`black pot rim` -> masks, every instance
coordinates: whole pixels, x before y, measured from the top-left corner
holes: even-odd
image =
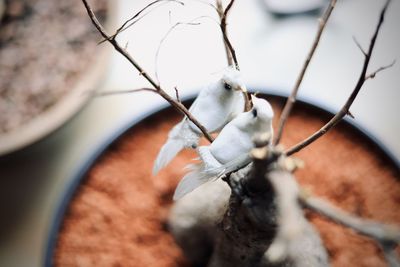
[[[121,126],[108,137],[104,139],[97,148],[88,157],[81,166],[78,167],[72,176],[69,183],[66,187],[66,189],[57,202],[58,202],[56,211],[51,219],[50,228],[45,246],[44,261],[44,266],[49,267],[53,266],[52,264],[59,231],[69,204],[73,198],[75,193],[85,176],[97,160],[106,152],[108,148],[128,131],[141,122],[153,115],[171,107],[167,102],[147,112],[134,117],[128,122]],[[368,139],[387,157],[390,162],[400,170],[400,162],[388,148],[378,139],[371,133],[364,128],[360,126],[357,122],[346,117],[344,120],[345,124],[346,124]],[[319,110],[329,115],[333,116],[335,113],[332,109],[317,101],[299,97],[297,103],[301,105]],[[282,99],[286,99],[288,94],[284,94],[280,91],[274,90],[264,89],[262,90],[254,90],[254,92],[259,92],[268,97],[274,97]],[[182,102],[188,102],[194,99],[196,95],[195,93],[184,98]]]

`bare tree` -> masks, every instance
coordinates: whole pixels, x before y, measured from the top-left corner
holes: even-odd
[[[331,129],[347,115],[351,115],[349,109],[366,81],[374,77],[379,72],[392,66],[394,62],[368,74],[368,68],[378,35],[383,24],[385,15],[391,0],[387,0],[380,13],[379,19],[367,50],[363,50],[360,44],[356,41],[365,58],[359,78],[347,101],[336,115],[319,130],[303,141],[285,151],[278,145],[291,110],[293,106],[304,75],[317,47],[329,18],[335,7],[336,0],[332,0],[320,20],[317,33],[305,62],[281,116],[276,139],[272,141],[270,135],[255,136],[254,148],[251,152],[252,162],[245,167],[225,175],[222,180],[203,186],[186,197],[184,201],[178,201],[171,212],[170,229],[190,260],[196,264],[212,267],[223,266],[329,266],[329,259],[318,233],[303,215],[303,208],[308,209],[374,240],[381,246],[389,266],[400,266],[395,247],[400,241],[400,228],[360,218],[345,212],[327,202],[309,194],[298,185],[293,174],[299,164],[291,155],[308,146]],[[113,35],[108,34],[96,18],[87,0],[82,0],[91,20],[105,41],[109,42],[117,51],[129,61],[150,84],[153,88],[142,88],[115,93],[146,91],[157,93],[195,124],[209,141],[214,141],[206,130],[180,102],[178,90],[175,88],[176,100],[167,94],[140,66],[134,59],[116,40],[117,35],[135,22],[145,10],[162,1],[154,1],[125,22]],[[220,16],[220,26],[226,50],[228,64],[239,68],[236,52],[228,37],[227,26],[228,15],[235,1],[231,0],[224,9],[221,0],[217,0],[215,8]],[[251,107],[250,96],[245,94],[246,110]]]

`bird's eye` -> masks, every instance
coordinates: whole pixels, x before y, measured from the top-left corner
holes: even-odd
[[[231,85],[227,84],[229,83],[224,83],[224,88],[227,90],[231,90],[232,89]]]
[[[258,115],[257,110],[257,109],[254,108],[252,111],[253,117],[257,117],[257,113]]]

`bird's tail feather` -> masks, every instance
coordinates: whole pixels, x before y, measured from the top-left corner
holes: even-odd
[[[163,168],[167,165],[168,165],[171,160],[184,148],[184,144],[183,140],[179,139],[169,139],[163,146],[160,151],[154,163],[153,170],[153,175],[155,175]]]
[[[207,174],[203,172],[203,167],[204,167],[202,163],[198,163],[200,164],[191,164],[188,167],[191,171],[183,177],[181,181],[179,183],[175,191],[173,198],[173,200],[177,200],[181,198],[198,187],[210,180],[209,178],[210,178]]]
[[[183,148],[196,147],[199,141],[199,137],[190,127],[186,120],[184,120],[178,124],[170,131],[167,142],[163,146],[160,151],[155,161],[153,168],[153,175],[155,175],[163,168],[171,162],[172,160]]]

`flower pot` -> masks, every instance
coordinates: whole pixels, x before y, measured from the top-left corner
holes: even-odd
[[[74,21],[74,27],[64,29],[63,22],[59,25],[60,29],[56,30],[47,23],[46,32],[40,29],[41,35],[34,35],[48,18],[58,16],[51,13],[53,8],[61,12],[69,12],[62,9],[69,3],[47,2],[34,3],[41,6],[34,10],[29,6],[30,2],[14,0],[9,3],[4,19],[8,20],[1,25],[0,29],[7,26],[9,37],[4,37],[9,44],[0,48],[0,52],[5,51],[0,57],[0,77],[17,77],[2,88],[2,98],[0,102],[1,125],[0,132],[0,156],[23,148],[43,138],[60,127],[76,114],[91,99],[93,90],[99,87],[105,73],[111,53],[111,48],[106,46],[97,46],[98,34],[88,19],[82,7],[73,6],[73,12],[78,13],[80,19],[87,23]],[[117,1],[107,1],[106,6],[106,18],[104,23],[107,28],[114,28],[117,17]],[[79,54],[80,62],[71,62],[71,58],[65,58],[60,54],[64,45],[70,56]],[[18,42],[11,41],[18,36],[32,40],[24,49]],[[44,39],[50,49],[40,52],[36,52],[41,46]],[[23,30],[22,24],[9,26],[13,23],[22,23],[25,19],[30,21],[25,22],[27,30]],[[27,69],[16,76],[14,69],[18,67]],[[86,30],[91,33],[92,39],[81,39],[88,35]],[[17,65],[26,60],[31,64]],[[2,10],[3,0],[0,0],[0,14]],[[57,42],[48,36],[54,36]],[[14,120],[13,114],[19,114]],[[32,82],[25,85],[25,80]],[[63,20],[68,15],[63,14]],[[68,29],[68,33],[61,31]],[[87,51],[90,46],[95,47]],[[17,66],[12,65],[15,60]],[[13,67],[1,68],[9,65]],[[52,75],[58,78],[51,79]],[[31,104],[35,102],[44,104]],[[85,46],[86,42],[91,44]],[[32,34],[32,38],[27,38]],[[13,63],[9,63],[12,58]]]
[[[180,249],[175,243],[165,224],[172,201],[172,195],[176,185],[184,173],[183,167],[196,155],[193,151],[184,151],[165,169],[156,177],[152,177],[151,172],[153,162],[171,127],[183,117],[171,108],[164,108],[155,111],[144,118],[133,118],[132,122],[122,129],[117,129],[114,135],[104,142],[83,165],[60,199],[59,208],[53,219],[46,257],[46,266],[76,266],[84,263],[93,266],[189,266]],[[372,137],[353,123],[344,121],[328,134],[296,155],[305,161],[306,166],[295,174],[300,184],[309,189],[316,195],[327,199],[343,209],[361,216],[384,222],[400,223],[399,205],[398,198],[400,192],[399,173],[399,164],[384,147]],[[385,266],[383,257],[373,242],[329,221],[311,213],[307,215],[320,232],[332,262],[332,266]],[[326,122],[333,115],[322,108],[304,102],[298,102],[294,111],[288,122],[282,142],[288,147],[308,136]],[[275,109],[277,119],[284,102],[284,97],[273,95],[265,95]]]

